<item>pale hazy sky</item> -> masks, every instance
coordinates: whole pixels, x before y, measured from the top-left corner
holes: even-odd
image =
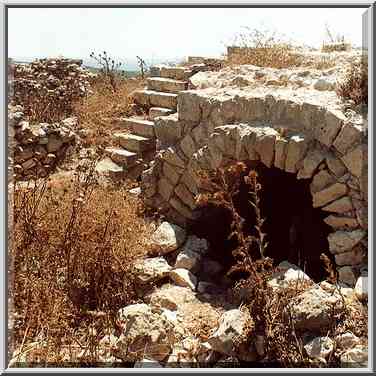
[[[243,31],[242,27],[265,27],[276,30],[297,41],[316,46],[320,45],[325,35],[325,23],[329,24],[332,31],[340,33],[357,45],[362,44],[362,15],[366,9],[328,9],[268,8],[190,9],[122,8],[86,9],[82,8],[60,9],[11,9],[9,11],[8,26],[8,45],[10,57],[42,57],[63,55],[69,57],[87,58],[92,50],[98,51],[105,50],[113,56],[121,58],[134,57],[138,55],[148,59],[155,58],[172,58],[193,55],[218,56],[225,51],[225,44],[232,41],[234,34]]]

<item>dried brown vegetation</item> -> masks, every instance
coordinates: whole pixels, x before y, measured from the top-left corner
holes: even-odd
[[[274,32],[266,30],[251,29],[247,28],[246,32],[240,33],[236,36],[236,40],[235,45],[240,47],[234,47],[233,52],[229,58],[229,62],[231,65],[244,64],[250,64],[262,67],[287,68],[302,65],[303,59],[301,55],[295,51],[292,44],[283,40]]]
[[[88,133],[85,143],[89,145],[100,145],[105,146],[109,144],[111,136],[114,130],[119,128],[114,119],[121,117],[125,117],[130,116],[132,100],[130,98],[130,93],[134,90],[143,86],[143,80],[136,78],[120,80],[117,84],[117,90],[113,91],[107,80],[103,77],[99,77],[92,86],[93,93],[83,101],[75,105],[74,112],[78,118],[81,125]]]
[[[102,187],[96,184],[93,169],[93,165],[75,173],[71,181],[55,182],[43,179],[36,183],[30,183],[28,188],[15,187],[10,193],[9,256],[9,285],[10,317],[13,327],[10,340],[10,352],[18,347],[20,355],[18,362],[28,361],[27,366],[41,366],[51,364],[62,366],[79,361],[85,364],[83,358],[78,359],[78,353],[85,353],[85,361],[94,362],[98,361],[97,347],[100,338],[116,331],[115,315],[118,309],[136,300],[130,268],[134,260],[144,256],[145,240],[149,233],[148,227],[139,214],[141,202],[127,194],[126,187]],[[38,345],[37,353],[32,351],[27,359],[25,350],[33,343]]]
[[[343,81],[338,83],[336,92],[338,96],[344,100],[349,100],[353,101],[355,105],[364,104],[368,104],[368,62],[365,57],[362,61],[353,63],[349,66],[344,77]]]
[[[318,364],[309,359],[304,350],[304,330],[297,330],[292,319],[292,300],[312,285],[312,281],[299,280],[290,282],[288,287],[275,289],[268,283],[274,273],[280,271],[274,266],[272,258],[267,257],[267,235],[263,231],[264,219],[260,210],[260,199],[259,194],[262,188],[258,180],[257,171],[251,170],[246,174],[247,169],[245,164],[240,162],[218,169],[209,175],[205,172],[201,172],[203,185],[207,187],[209,192],[199,196],[198,203],[202,208],[209,204],[225,207],[231,212],[232,216],[231,232],[228,238],[237,238],[236,246],[232,251],[236,264],[229,270],[228,274],[242,272],[242,277],[238,278],[233,287],[234,294],[240,298],[252,319],[248,326],[248,336],[239,339],[239,346],[244,346],[250,339],[257,338],[263,343],[264,353],[263,358],[270,364],[285,367],[317,367]],[[322,259],[323,263],[328,274],[328,281],[334,284],[336,293],[342,296],[342,303],[333,305],[331,320],[332,326],[327,334],[333,336],[343,333],[348,330],[359,336],[366,336],[367,330],[367,313],[360,303],[356,304],[348,304],[337,284],[337,277],[334,266],[330,262],[328,258]],[[240,181],[243,177],[249,188],[250,198],[249,204],[253,206],[256,220],[255,235],[246,235],[246,223],[242,220],[235,207],[233,197],[238,193]],[[338,359],[332,357],[325,366],[338,366]],[[359,326],[354,324],[358,320]]]

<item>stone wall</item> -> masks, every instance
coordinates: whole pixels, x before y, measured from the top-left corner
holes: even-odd
[[[258,160],[268,167],[276,167],[295,174],[297,179],[313,179],[310,186],[314,207],[320,207],[329,214],[324,221],[334,229],[328,237],[329,249],[334,255],[338,268],[340,280],[349,284],[355,283],[356,273],[366,264],[367,252],[367,208],[368,204],[367,177],[367,146],[366,119],[346,117],[334,92],[314,92],[304,89],[294,90],[283,88],[245,90],[230,88],[226,89],[210,89],[180,92],[178,96],[178,113],[156,119],[156,131],[161,148],[151,168],[143,174],[142,187],[148,204],[165,212],[169,219],[183,226],[195,220],[195,198],[201,190],[197,170],[212,170],[231,160]]]
[[[14,177],[18,178],[43,177],[47,175],[65,155],[69,146],[75,142],[76,138],[74,130],[77,125],[77,119],[73,117],[51,124],[47,123],[37,123],[31,124],[24,119],[24,114],[22,106],[18,105],[16,106],[8,105],[8,160],[9,176],[10,180]]]

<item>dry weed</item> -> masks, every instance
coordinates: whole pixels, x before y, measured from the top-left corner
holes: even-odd
[[[131,115],[131,107],[132,101],[129,94],[136,89],[143,87],[144,83],[143,79],[126,79],[122,80],[117,83],[117,90],[113,91],[107,80],[99,79],[93,84],[92,89],[93,93],[83,101],[75,106],[74,112],[78,118],[80,123],[83,128],[89,131],[88,135],[85,142],[88,145],[98,145],[107,146],[110,142],[112,131],[120,129],[113,120],[120,117],[126,117]]]
[[[45,345],[37,363],[28,366],[50,364],[62,366],[67,362],[77,362],[77,352],[69,350],[78,346],[79,352],[85,351],[87,358],[93,362],[98,361],[97,352],[98,341],[106,334],[113,333],[116,328],[114,317],[118,309],[136,300],[130,268],[134,260],[144,256],[145,242],[149,230],[143,219],[138,216],[139,201],[128,194],[125,188],[106,188],[96,185],[91,166],[89,171],[79,171],[73,179],[61,187],[56,187],[45,179],[30,184],[28,189],[13,189],[12,200],[13,218],[10,226],[9,269],[9,297],[14,318],[11,345],[13,349],[20,348],[20,353],[33,342]]]
[[[350,64],[347,70],[343,81],[338,83],[336,92],[339,97],[344,100],[349,100],[353,101],[355,105],[365,104],[366,106],[368,103],[368,63],[367,59],[363,59],[363,61]]]

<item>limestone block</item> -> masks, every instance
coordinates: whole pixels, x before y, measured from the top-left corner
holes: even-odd
[[[353,229],[358,227],[359,226],[357,220],[354,218],[350,217],[333,215],[330,215],[324,219],[324,222],[336,229],[346,228],[349,229]]]
[[[346,196],[334,201],[328,205],[323,207],[322,210],[330,212],[342,214],[342,213],[346,213],[352,210],[353,206],[351,200],[348,196]]]
[[[236,340],[240,337],[245,334],[246,326],[247,322],[251,319],[247,313],[238,309],[233,309],[226,312],[220,317],[219,322],[219,326],[215,332],[209,337],[208,342],[216,352],[217,351],[221,353],[230,355],[234,354]]]
[[[195,199],[193,195],[184,184],[179,184],[175,189],[175,193],[182,201],[182,202],[188,206],[193,210],[196,206],[196,204]]]
[[[333,352],[334,348],[334,341],[328,337],[317,337],[307,343],[304,347],[305,351],[306,351],[308,356],[313,359],[324,359],[328,357]]]
[[[312,194],[313,194],[322,190],[328,186],[330,184],[336,183],[335,182],[334,177],[330,175],[327,170],[321,170],[316,174],[315,174],[313,178],[310,186],[310,190]]]
[[[186,186],[193,195],[197,195],[198,193],[198,191],[196,183],[193,176],[190,174],[188,170],[184,170],[186,171],[182,174],[181,179],[180,181]]]
[[[177,101],[178,103],[178,112],[179,120],[183,120],[190,121],[197,123],[199,122],[201,118],[200,101],[198,95],[193,91],[187,91],[179,93]]]
[[[328,154],[326,157],[326,163],[328,167],[329,171],[330,171],[337,177],[342,177],[346,172],[347,171],[345,166],[341,161],[341,160],[337,158],[332,154]]]
[[[343,196],[347,193],[348,189],[346,185],[340,183],[336,183],[320,191],[313,194],[313,207],[320,207],[325,205]]]
[[[192,130],[191,134],[193,137],[196,144],[200,146],[203,145],[207,138],[206,132],[206,128],[204,124],[201,124],[197,126]]]
[[[170,199],[174,190],[174,187],[166,178],[162,177],[158,182],[158,191],[161,196],[167,201]]]
[[[294,299],[291,305],[292,317],[296,329],[303,329],[308,331],[321,332],[326,330],[332,323],[333,308],[340,307],[338,303],[340,302],[340,297],[326,292],[321,288],[317,286],[315,286],[305,291]]]
[[[368,276],[366,275],[364,275],[359,277],[355,285],[355,293],[357,297],[360,301],[364,301],[368,300]]]
[[[343,123],[347,119],[342,112],[337,110],[326,110],[324,114],[324,122],[315,125],[314,132],[317,140],[327,147],[330,147],[341,128]]]
[[[193,214],[190,208],[183,204],[177,196],[175,196],[171,198],[169,202],[172,207],[180,214],[184,217],[188,219],[194,219]]]
[[[307,179],[311,178],[313,174],[317,169],[320,164],[324,159],[325,158],[324,154],[321,150],[317,149],[311,149],[307,154],[305,158],[304,157],[303,165],[302,169],[300,169],[297,175],[297,179]]]
[[[280,169],[284,170],[285,168],[285,162],[287,154],[288,140],[285,139],[281,137],[277,137],[275,143],[275,157],[274,166]]]
[[[298,169],[297,165],[304,157],[308,146],[306,139],[301,136],[297,135],[291,137],[287,149],[287,153],[285,163],[285,172],[296,173]]]
[[[178,183],[182,170],[181,170],[177,167],[175,167],[165,162],[163,165],[163,173],[166,178],[170,181],[172,185],[176,185]]]
[[[361,247],[356,247],[351,251],[338,254],[335,255],[335,258],[336,264],[340,266],[345,265],[357,265],[361,264],[364,260],[366,255],[364,249]]]
[[[163,152],[163,159],[170,164],[179,168],[180,169],[184,169],[185,167],[185,163],[178,155],[174,148],[170,147]]]
[[[169,274],[170,278],[179,286],[184,287],[189,287],[193,292],[196,288],[197,282],[197,279],[189,270],[181,268],[176,268],[178,269],[173,269]]]
[[[353,269],[351,266],[344,266],[339,268],[338,269],[338,276],[339,282],[344,283],[349,286],[354,286],[355,282],[356,282],[356,278],[354,274]]]
[[[175,144],[179,140],[180,140],[182,136],[183,124],[182,122],[178,120],[177,114],[170,114],[172,115],[156,118],[155,121],[154,128],[156,136],[160,142],[164,145],[171,145]]]
[[[358,146],[354,149],[347,153],[342,159],[343,162],[347,168],[351,173],[353,175],[359,178],[362,176],[363,168],[367,162],[367,156],[368,158],[366,145],[363,144]]]
[[[210,152],[212,164],[213,169],[217,169],[221,165],[223,158],[223,154],[219,148],[216,145],[214,141],[213,137],[209,137],[207,145]]]
[[[134,269],[137,282],[142,284],[155,282],[167,276],[172,269],[172,268],[163,257],[154,257],[150,258],[142,259],[134,264]]]
[[[162,254],[166,254],[175,250],[181,246],[184,242],[186,238],[186,234],[185,230],[178,226],[168,222],[163,222],[152,235],[150,241],[149,245],[150,249],[158,251]]]
[[[263,164],[268,167],[272,167],[275,157],[275,143],[278,133],[275,129],[268,127],[258,127],[251,130],[256,132],[256,137],[254,149],[260,155],[260,159]]]
[[[346,252],[352,249],[364,238],[365,234],[364,230],[357,229],[359,230],[347,231],[337,231],[328,235],[329,249],[333,254],[337,254]]]
[[[362,125],[354,124],[350,122],[346,122],[343,126],[337,137],[333,143],[333,145],[341,154],[345,154],[356,145],[360,143],[363,135],[364,135],[364,131]]]
[[[196,147],[194,142],[192,138],[188,133],[182,140],[180,144],[180,146],[183,152],[187,158],[191,158],[195,151],[196,151]]]

